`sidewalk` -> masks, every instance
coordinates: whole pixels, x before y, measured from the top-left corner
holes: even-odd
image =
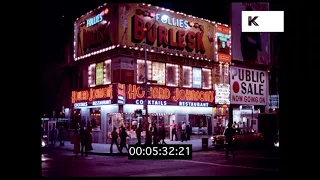
[[[208,149],[202,149],[202,139],[200,139],[190,140],[186,142],[176,141],[172,141],[168,139],[167,139],[164,141],[168,144],[192,144],[192,151],[194,152],[203,151],[214,150],[214,147],[213,147],[211,142],[209,138],[208,142]],[[113,147],[113,154],[110,153],[110,144],[104,144],[92,143],[93,150],[89,152],[89,154],[104,155],[120,155],[115,145]],[[71,141],[65,141],[64,144],[64,146],[59,146],[59,142],[56,142],[56,146],[51,146],[45,148],[47,148],[60,149],[69,151],[73,151],[73,147],[74,145],[69,142]],[[127,152],[124,148],[123,150],[123,154],[121,155],[127,155]]]

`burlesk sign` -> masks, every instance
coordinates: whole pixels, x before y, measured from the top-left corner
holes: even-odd
[[[231,95],[231,104],[252,105],[266,105],[268,101],[267,98],[267,72],[265,71],[251,69],[236,67],[232,66],[231,68],[230,66],[230,73]]]
[[[201,107],[212,107],[214,104],[214,99],[215,93],[211,90],[207,90],[189,89],[172,87],[158,86],[150,86],[150,95],[148,98],[148,105],[171,106],[178,106]],[[126,104],[132,104],[143,105],[145,96],[145,92],[142,85],[128,84],[126,87]]]
[[[172,11],[162,8],[140,4],[123,4],[119,6],[119,30],[119,44],[139,48],[143,48],[145,45],[144,41],[145,37],[144,31],[147,30],[146,35],[146,41],[147,47],[150,51],[155,52],[169,54],[180,54],[184,56],[207,59],[214,59],[214,24],[210,22],[196,18],[186,16],[182,13],[175,13]]]

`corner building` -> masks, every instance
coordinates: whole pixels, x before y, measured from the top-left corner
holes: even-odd
[[[106,137],[110,139],[110,135],[113,127],[125,126],[131,138],[136,138],[135,130],[139,122],[166,126],[167,138],[171,136],[170,126],[173,119],[180,128],[182,120],[191,124],[193,135],[213,134],[213,125],[212,121],[214,113],[215,98],[213,65],[218,65],[218,55],[216,47],[215,30],[218,24],[210,21],[166,9],[143,4],[106,4],[76,19],[74,26],[74,59],[81,83],[81,88],[72,91],[72,107],[70,123],[70,134],[80,124],[91,125],[93,130],[93,143],[106,143]],[[142,109],[146,93],[144,86],[145,78],[148,78],[148,85],[150,93],[148,93],[148,122],[143,121],[134,115],[135,110]],[[145,57],[147,61],[147,77],[145,77]],[[218,25],[227,27],[227,25]]]

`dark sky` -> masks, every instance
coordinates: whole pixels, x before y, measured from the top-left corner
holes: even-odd
[[[74,0],[47,0],[43,2],[45,18],[43,29],[43,39],[43,56],[42,67],[54,67],[54,65],[63,62],[64,52],[63,52],[67,42],[72,42],[73,36],[73,27],[75,19],[105,3],[114,2],[136,2],[138,1],[131,1],[119,0],[115,1],[97,0],[88,0],[84,1]],[[228,9],[228,4],[233,1],[229,0],[218,0],[214,1],[204,0],[189,0],[185,1],[181,0],[173,0],[168,2],[157,0],[147,0],[138,2],[143,2],[177,11],[218,22],[229,24]],[[47,97],[52,96],[48,91],[53,92],[54,90],[42,83],[42,102],[46,102],[46,106],[50,107],[50,103]],[[49,74],[54,77],[54,73],[46,73]],[[277,6],[281,6],[281,4],[274,4]],[[43,69],[43,71],[48,71],[48,69]],[[45,81],[51,81],[46,79]]]

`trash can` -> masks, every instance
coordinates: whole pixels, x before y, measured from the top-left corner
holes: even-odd
[[[202,149],[207,149],[208,147],[208,138],[202,138]]]

